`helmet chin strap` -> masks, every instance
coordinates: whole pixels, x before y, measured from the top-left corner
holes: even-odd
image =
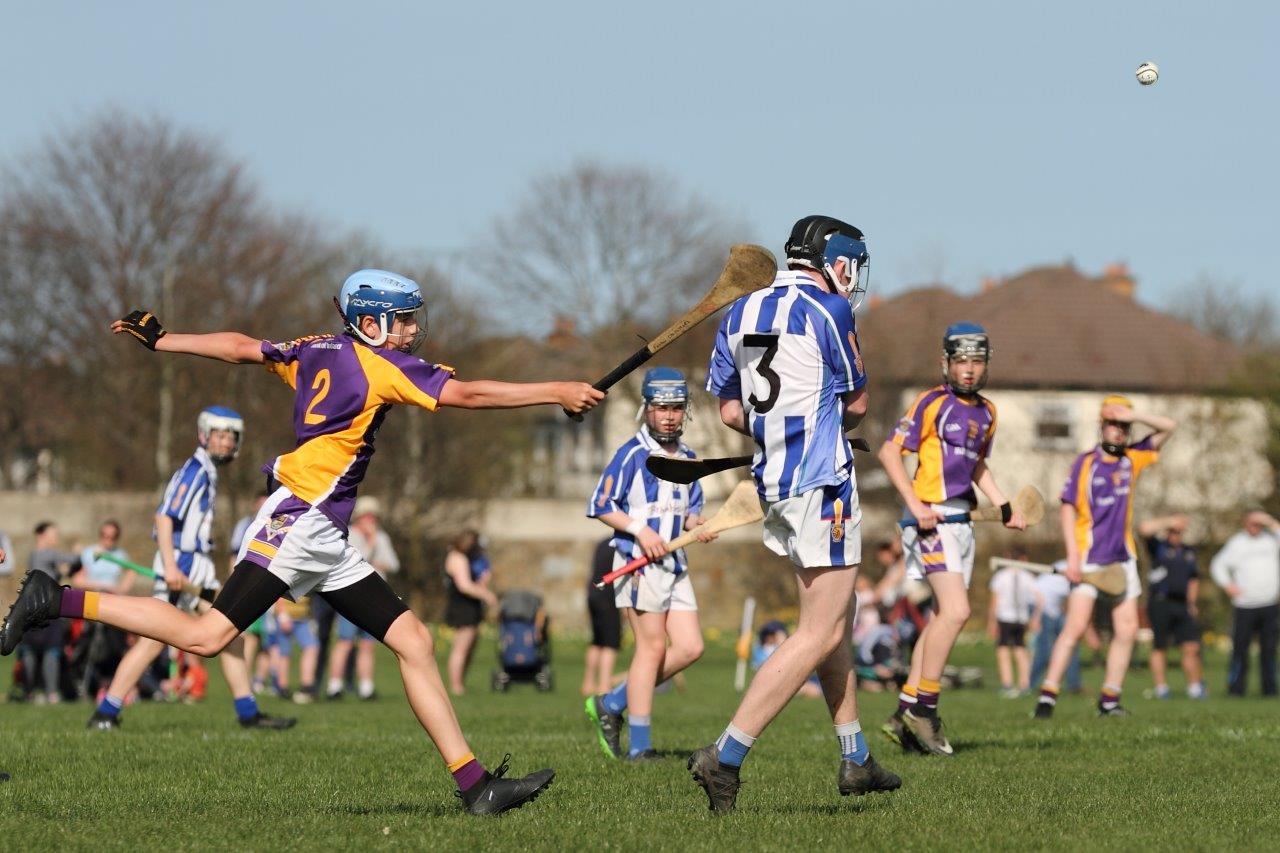
[[[1100,445],[1104,452],[1109,455],[1118,457],[1124,455],[1127,448],[1127,444],[1119,444],[1102,441]]]

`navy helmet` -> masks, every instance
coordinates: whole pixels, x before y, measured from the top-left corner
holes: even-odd
[[[665,367],[654,367],[645,372],[640,392],[643,399],[640,413],[642,417],[651,405],[687,405],[689,397],[688,383],[683,373],[675,368]],[[662,432],[646,420],[646,425],[651,436],[660,443],[670,443],[678,440],[682,433],[684,420],[671,432]]]
[[[989,365],[992,351],[988,334],[983,326],[972,322],[959,322],[948,326],[943,335],[943,354],[948,367],[952,360],[958,357],[978,358]],[[959,394],[972,394],[981,390],[986,384],[988,372],[984,371],[982,376],[969,387],[952,381],[949,369],[944,367],[944,379]]]
[[[869,285],[869,253],[863,232],[854,226],[831,217],[815,215],[804,217],[796,222],[785,246],[788,265],[811,269],[822,274],[837,292],[848,300],[854,311],[861,303]],[[838,279],[834,271],[834,264],[844,259],[849,279],[848,285]]]

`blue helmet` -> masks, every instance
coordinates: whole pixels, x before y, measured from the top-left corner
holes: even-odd
[[[970,322],[960,322],[948,326],[943,335],[943,353],[948,366],[952,359],[960,356],[981,358],[982,362],[989,363],[992,351],[988,334],[983,326]],[[972,394],[978,392],[986,385],[987,371],[971,386],[964,386],[951,380],[950,371],[944,367],[944,379],[959,394]]]
[[[212,431],[223,430],[234,432],[235,442],[229,455],[210,455],[216,464],[224,464],[235,458],[239,450],[244,430],[244,422],[242,416],[234,410],[223,406],[210,406],[200,412],[197,419],[198,440],[201,447],[207,448]]]
[[[427,335],[427,319],[425,305],[419,285],[410,279],[392,272],[376,269],[363,269],[354,273],[346,279],[334,304],[343,318],[346,331],[370,346],[380,347],[391,337],[390,328],[395,315],[412,314],[418,321],[418,331],[411,340],[401,344],[396,348],[411,353]],[[371,316],[378,322],[380,333],[376,338],[367,337],[360,329],[360,318],[364,316]]]
[[[643,378],[641,390],[643,401],[640,414],[643,416],[650,405],[686,405],[689,398],[688,384],[682,372],[676,369],[667,367],[655,367],[647,371]],[[646,420],[646,425],[651,436],[660,443],[670,443],[678,440],[683,431],[684,420],[674,430],[667,432],[659,430],[653,423]]]
[[[858,228],[831,217],[814,215],[802,218],[795,223],[785,248],[789,266],[803,267],[819,272],[838,293],[848,299],[854,311],[860,305],[869,285],[869,253],[864,235]],[[837,279],[833,265],[844,259],[849,280],[848,285]]]

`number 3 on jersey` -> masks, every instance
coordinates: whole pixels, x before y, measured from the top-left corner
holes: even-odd
[[[755,367],[756,372],[768,383],[768,396],[763,400],[758,399],[754,392],[747,399],[757,414],[764,414],[770,411],[778,401],[781,383],[779,375],[772,369],[771,364],[779,346],[779,336],[775,334],[748,334],[743,336],[743,345],[747,348],[761,348],[765,350]]]
[[[313,391],[318,390],[308,407],[304,416],[304,422],[309,425],[318,425],[324,422],[327,416],[315,411],[316,407],[327,395],[330,389],[331,377],[329,369],[321,369],[317,373],[311,385]]]

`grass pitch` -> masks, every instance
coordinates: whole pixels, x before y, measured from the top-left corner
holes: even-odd
[[[607,760],[599,750],[577,695],[581,646],[561,642],[557,649],[558,691],[542,695],[525,685],[499,696],[487,690],[492,643],[479,649],[469,694],[456,702],[465,730],[482,761],[492,768],[509,750],[514,774],[554,766],[557,782],[535,804],[498,819],[477,819],[461,814],[448,775],[407,709],[390,660],[380,660],[378,702],[324,702],[302,708],[266,698],[265,710],[298,715],[301,723],[290,732],[245,732],[237,726],[221,679],[214,673],[210,700],[194,707],[148,703],[127,708],[120,733],[86,732],[89,705],[0,706],[0,767],[14,776],[0,787],[0,849],[547,849],[887,849],[1260,849],[1280,846],[1280,702],[1222,699],[1224,659],[1209,652],[1209,701],[1141,699],[1150,676],[1134,671],[1126,687],[1131,719],[1095,719],[1091,697],[1064,697],[1051,723],[1030,720],[1031,699],[1001,700],[992,688],[944,693],[942,709],[957,753],[952,760],[900,755],[876,730],[895,704],[891,694],[861,695],[861,717],[876,758],[905,779],[901,792],[845,799],[835,792],[836,746],[826,711],[818,701],[796,699],[758,743],[744,768],[738,813],[717,819],[684,769],[685,756],[718,735],[734,707],[731,648],[715,644],[688,675],[688,692],[657,697],[653,739],[666,760],[636,767]],[[985,645],[962,648],[962,660],[994,672],[991,649]],[[1102,673],[1086,668],[1086,684],[1094,691]]]

